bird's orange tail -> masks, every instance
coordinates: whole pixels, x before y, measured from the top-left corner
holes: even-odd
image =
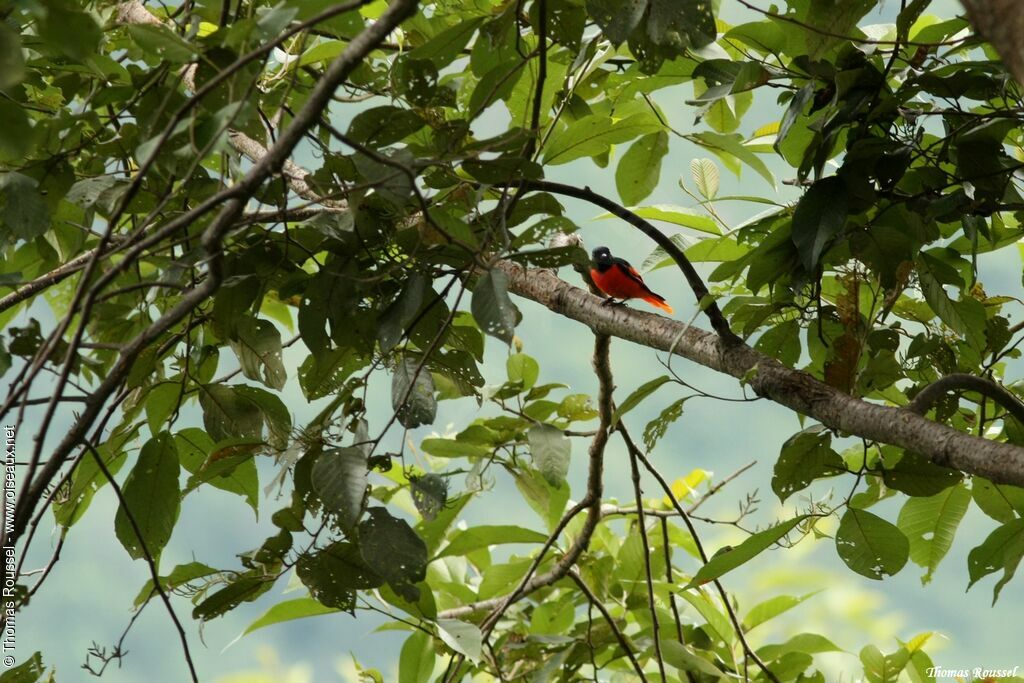
[[[651,295],[643,297],[644,300],[654,306],[670,314],[673,314],[673,309],[663,298],[658,295],[651,293]]]

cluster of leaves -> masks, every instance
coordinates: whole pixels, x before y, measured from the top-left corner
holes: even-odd
[[[760,350],[856,396],[905,406],[919,388],[954,370],[998,379],[1017,352],[1005,297],[989,297],[977,281],[977,256],[1024,238],[1018,217],[1019,92],[959,19],[943,21],[924,13],[929,2],[908,2],[892,26],[856,27],[875,2],[790,0],[787,13],[732,27],[713,16],[707,0],[428,3],[387,40],[367,46],[366,27],[391,11],[384,2],[199,2],[151,12],[137,3],[26,0],[0,11],[0,245],[2,249],[0,371],[16,376],[2,412],[36,404],[44,370],[55,377],[45,433],[58,406],[86,404],[76,440],[44,465],[33,455],[16,533],[23,534],[46,490],[53,520],[67,533],[124,468],[114,532],[127,551],[154,570],[135,604],[171,594],[190,597],[195,620],[212,620],[265,594],[293,569],[309,595],[277,604],[248,629],[336,611],[389,609],[411,633],[400,654],[401,681],[425,681],[448,661],[452,678],[468,671],[543,679],[608,672],[622,678],[655,670],[692,681],[749,673],[759,680],[823,681],[813,655],[841,650],[826,637],[808,633],[752,649],[747,634],[805,599],[782,595],[745,610],[709,588],[721,576],[795,534],[817,534],[816,519],[841,514],[835,547],[853,571],[874,578],[895,574],[910,558],[932,576],[971,500],[1001,525],[969,557],[970,582],[1003,569],[996,596],[1024,555],[1024,492],[937,467],[916,454],[877,444],[837,453],[830,434],[811,427],[784,445],[771,487],[783,501],[817,479],[855,472],[851,494],[834,508],[818,504],[703,563],[698,538],[667,514],[652,525],[629,515],[625,534],[599,522],[574,570],[511,605],[493,635],[480,629],[467,606],[505,596],[529,575],[553,570],[560,556],[496,552],[494,545],[546,543],[559,530],[571,493],[566,478],[574,439],[590,437],[598,412],[588,396],[539,382],[539,364],[517,347],[507,358],[507,381],[487,387],[481,370],[485,341],[507,348],[521,318],[498,258],[549,268],[580,262],[578,247],[547,247],[550,236],[576,230],[555,194],[525,191],[551,168],[583,159],[614,170],[622,204],[640,205],[657,186],[671,136],[682,136],[738,174],[746,166],[774,185],[766,155],[788,162],[805,191],[793,208],[755,197],[768,211],[729,231],[717,211],[719,168],[707,159],[691,165],[703,212],[673,206],[635,206],[635,215],[697,232],[676,238],[693,262],[719,263],[711,275],[731,325]],[[270,490],[288,502],[270,516],[277,531],[230,568],[193,562],[162,570],[160,560],[191,492],[217,487],[260,509],[260,473],[274,469]],[[499,476],[510,477],[539,518],[538,526],[454,526],[459,514]],[[433,425],[446,400],[470,397],[496,409],[453,434],[422,439],[422,468],[385,449],[389,432]],[[1024,428],[983,399],[941,401],[932,416],[963,430],[1024,444]],[[925,633],[886,654],[868,645],[859,654],[868,681],[926,680]],[[690,88],[699,131],[682,135],[671,127],[653,93]],[[741,119],[766,88],[779,89],[779,121],[744,136]],[[324,78],[357,50],[363,50],[327,107],[310,112]],[[677,397],[642,433],[651,451],[685,407]],[[367,388],[390,381],[392,415],[368,414]],[[321,412],[300,426],[283,396],[296,387]],[[613,425],[672,378],[654,379],[618,405]],[[246,205],[210,254],[218,206]],[[897,493],[908,495],[895,526],[868,509]],[[283,160],[299,139],[317,165],[307,171]],[[269,150],[284,174],[253,177]],[[17,670],[28,681],[44,674],[36,656]],[[293,343],[304,349],[297,369],[283,360]],[[189,298],[215,276],[213,297]],[[468,474],[464,491],[449,490],[459,472]],[[575,538],[584,522],[574,518],[563,532]]]

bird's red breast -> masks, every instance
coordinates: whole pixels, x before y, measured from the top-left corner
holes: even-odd
[[[639,298],[669,313],[673,312],[671,306],[667,304],[664,298],[649,289],[637,271],[619,258],[614,263],[603,270],[596,268],[591,268],[591,277],[595,285],[603,292],[611,297],[619,299],[626,299]]]

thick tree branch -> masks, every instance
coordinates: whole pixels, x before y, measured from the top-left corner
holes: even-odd
[[[608,334],[656,349],[676,354],[704,366],[744,380],[758,394],[812,418],[837,431],[914,450],[927,456],[935,463],[987,478],[995,482],[1024,486],[1024,448],[969,435],[929,420],[909,410],[883,406],[850,396],[816,379],[807,373],[789,368],[744,344],[731,344],[708,332],[664,317],[628,308],[602,306],[602,300],[561,280],[550,271],[528,268],[503,260],[497,266],[508,275],[510,291],[540,303],[555,312],[588,325],[597,333]]]

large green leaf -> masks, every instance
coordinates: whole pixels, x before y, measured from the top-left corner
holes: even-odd
[[[544,149],[543,160],[545,164],[554,165],[563,164],[584,157],[595,157],[607,152],[611,145],[629,141],[643,135],[660,132],[663,127],[653,114],[644,112],[631,115],[619,121],[613,121],[609,116],[591,115],[571,123],[567,127],[552,135]]]
[[[842,457],[831,448],[831,435],[826,431],[809,430],[800,432],[786,441],[782,448],[775,466],[771,486],[782,503],[795,492],[802,490],[817,478],[834,476],[846,470]]]
[[[238,321],[236,329],[237,336],[231,340],[231,346],[239,360],[243,374],[248,378],[261,382],[271,388],[279,391],[284,388],[287,376],[282,356],[282,344],[279,331],[270,321],[246,316]]]
[[[964,485],[958,484],[930,497],[909,498],[904,504],[897,519],[897,525],[910,542],[910,559],[927,570],[922,577],[922,583],[929,583],[935,570],[950,548],[957,528],[970,503],[970,493]]]
[[[571,452],[571,442],[560,429],[548,424],[542,424],[531,427],[527,435],[534,466],[551,484],[558,485],[563,482],[568,471]]]
[[[243,633],[245,635],[268,626],[293,620],[333,613],[339,611],[335,608],[327,607],[312,598],[304,597],[284,601],[276,604],[271,607],[262,615],[247,626]]]
[[[616,187],[620,197],[625,205],[634,205],[644,200],[655,188],[660,180],[662,160],[668,152],[668,135],[664,130],[644,136],[635,141],[621,158],[617,167],[615,177]]]
[[[502,270],[493,269],[485,272],[476,282],[471,303],[471,311],[477,323],[484,332],[510,344],[520,315],[519,311],[508,296],[508,277]]]
[[[404,356],[395,366],[392,381],[392,407],[400,424],[407,428],[412,428],[432,424],[436,416],[437,402],[434,396],[434,385],[430,372],[416,359]]]
[[[364,497],[366,493],[368,468],[366,455],[362,448],[346,447],[325,451],[318,456],[313,466],[311,478],[313,487],[320,499],[328,509],[340,515],[344,523],[349,527],[354,526],[361,514]]]
[[[972,549],[968,557],[968,569],[970,580],[968,589],[983,577],[1003,569],[1003,575],[993,589],[993,605],[997,600],[1002,589],[1013,576],[1024,554],[1024,519],[1015,519],[995,529],[982,544]]]
[[[171,536],[180,511],[179,464],[178,456],[173,440],[168,432],[160,432],[143,446],[136,463],[122,487],[123,501],[119,507],[115,519],[116,536],[132,558],[137,559],[145,557],[158,558]]]
[[[804,268],[809,272],[815,272],[826,249],[845,226],[847,221],[847,194],[846,183],[838,176],[832,176],[816,182],[807,190],[798,203],[793,215],[792,232],[792,239],[797,248]]]
[[[840,558],[855,572],[872,579],[881,579],[885,576],[897,574],[906,563],[909,556],[909,542],[906,536],[893,524],[867,511],[850,507],[844,513],[835,537],[836,547]]]
[[[753,534],[737,546],[715,555],[704,565],[697,572],[686,587],[687,590],[718,578],[724,574],[744,564],[774,544],[795,528],[799,524],[810,516],[800,514],[799,516],[773,526],[763,531]]]

